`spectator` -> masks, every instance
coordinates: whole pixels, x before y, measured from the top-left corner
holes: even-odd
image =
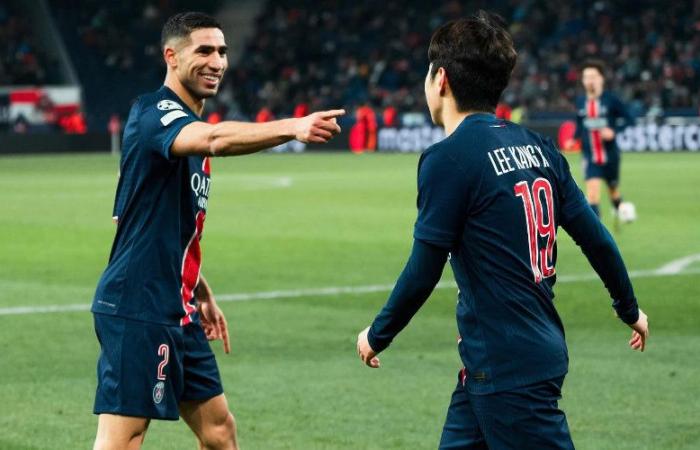
[[[397,127],[397,122],[398,114],[397,110],[394,106],[388,105],[384,110],[382,114],[383,124],[384,127]]]
[[[270,109],[266,107],[262,107],[256,116],[255,122],[261,123],[262,122],[268,122],[273,120],[274,116]]]
[[[495,112],[496,117],[506,120],[511,120],[511,115],[512,111],[509,105],[503,102],[499,102],[497,106]]]
[[[386,104],[383,99],[392,99],[392,104],[399,112],[424,110],[422,80],[426,71],[427,44],[431,33],[438,24],[467,13],[479,4],[474,1],[467,10],[458,1],[416,2],[353,0],[278,0],[267,2],[257,23],[255,35],[247,47],[244,58],[249,63],[238,68],[229,81],[237,87],[236,94],[239,103],[249,115],[266,103],[286,115],[294,114],[286,99],[302,96],[313,100],[312,109],[322,108],[328,102],[349,105],[367,98],[375,104]],[[588,57],[597,56],[610,62],[614,72],[608,83],[628,100],[636,99],[647,107],[656,102],[663,108],[694,107],[700,101],[700,5],[695,2],[669,2],[663,9],[651,0],[635,1],[635,14],[629,14],[628,2],[621,0],[564,3],[553,0],[535,0],[528,2],[493,0],[487,6],[505,18],[516,41],[520,57],[510,86],[504,94],[508,104],[528,105],[529,113],[546,110],[572,111],[578,80],[578,64]]]

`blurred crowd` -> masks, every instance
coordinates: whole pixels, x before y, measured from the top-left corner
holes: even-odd
[[[330,107],[372,110],[380,123],[392,123],[409,112],[426,111],[422,84],[427,70],[427,49],[432,32],[446,21],[468,15],[481,8],[501,14],[513,35],[520,56],[510,85],[504,94],[502,109],[519,117],[572,112],[574,97],[581,92],[578,67],[588,57],[598,57],[608,64],[608,85],[630,104],[635,115],[678,108],[697,112],[700,92],[700,0],[658,2],[650,0],[574,0],[566,3],[558,0],[435,0],[430,2],[414,0],[266,0],[240,60],[232,63],[219,95],[207,107],[214,120],[231,118],[264,121]],[[106,2],[99,0],[49,0],[49,5],[80,79],[89,122],[103,128],[112,113],[126,114],[113,105],[129,106],[124,101],[160,84],[164,70],[159,45],[160,30],[165,19],[174,12],[195,9],[214,13],[224,0],[129,0]],[[43,55],[30,22],[3,2],[0,6],[0,85],[49,83],[52,63]]]
[[[117,113],[125,117],[130,107],[130,100],[144,92],[155,89],[162,82],[165,69],[160,48],[160,35],[163,24],[168,17],[177,12],[189,10],[200,10],[211,13],[215,12],[223,0],[123,0],[119,1],[85,0],[49,0],[51,10],[80,79],[89,128],[104,130],[112,114]]]
[[[2,2],[0,6],[0,85],[17,85],[42,84],[55,81],[54,63],[41,49],[37,44],[37,38],[33,29],[27,18],[11,7],[13,5]]]
[[[509,17],[510,29],[514,36],[519,53],[519,61],[511,84],[504,98],[509,103],[524,104],[535,110],[569,110],[579,87],[579,64],[587,58],[596,57],[607,63],[607,86],[616,91],[628,102],[636,114],[662,109],[689,108],[697,109],[700,84],[700,1],[694,0],[664,2],[641,0],[633,2],[617,0],[567,2],[549,1],[532,1],[515,7]]]
[[[375,108],[395,107],[401,112],[424,109],[423,81],[427,68],[427,49],[432,31],[446,21],[466,15],[478,8],[494,11],[506,19],[520,55],[513,79],[503,98],[506,104],[521,111],[572,111],[574,97],[580,92],[578,67],[587,57],[599,57],[609,64],[608,85],[630,103],[635,113],[640,114],[651,108],[697,108],[700,83],[700,1],[692,0],[669,2],[639,1],[608,0],[563,2],[556,0],[500,0],[463,2],[448,0],[428,2],[387,0],[380,2],[368,0],[275,0],[267,3],[257,22],[256,31],[240,64],[228,75],[239,108],[251,118],[264,109],[274,115],[290,115],[299,104],[308,104],[312,110],[338,105],[351,106],[370,105]]]

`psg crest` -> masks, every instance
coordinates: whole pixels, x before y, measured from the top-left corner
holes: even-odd
[[[155,404],[160,404],[164,396],[164,382],[162,381],[158,381],[154,387],[153,392],[153,400]]]

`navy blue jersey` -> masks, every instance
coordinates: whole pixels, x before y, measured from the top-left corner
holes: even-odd
[[[622,101],[614,94],[608,91],[604,91],[599,98],[594,99],[583,96],[578,97],[575,102],[577,113],[577,124],[575,137],[581,139],[583,155],[587,162],[602,166],[611,160],[619,159],[619,151],[615,139],[605,142],[601,137],[599,130],[608,127],[618,131],[627,126],[631,125],[633,121]]]
[[[418,215],[414,232],[414,238],[449,250],[451,264],[459,289],[457,312],[460,356],[469,373],[468,386],[471,393],[491,393],[564,375],[568,367],[568,357],[562,324],[553,304],[557,253],[557,227],[573,219],[589,206],[572,178],[568,165],[551,140],[510,122],[498,120],[491,114],[475,114],[467,117],[449,137],[427,149],[421,157],[418,172]]]
[[[201,119],[168,88],[164,86],[157,91],[139,97],[131,109],[124,131],[119,180],[113,214],[117,220],[117,229],[107,267],[98,284],[92,307],[93,312],[170,325],[185,325],[196,319],[193,292],[198,282],[201,264],[200,243],[206,212],[210,183],[209,159],[200,156],[174,157],[169,149],[182,127]]]

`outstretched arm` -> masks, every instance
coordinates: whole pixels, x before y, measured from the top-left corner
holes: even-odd
[[[443,269],[447,259],[448,250],[419,240],[415,239],[410,257],[393,290],[387,302],[375,319],[370,327],[362,331],[358,337],[358,352],[361,359],[370,367],[379,367],[379,361],[375,355],[388,347],[393,339],[407,324],[428,298],[441,277]]]
[[[592,266],[604,283],[613,301],[612,305],[620,319],[627,324],[634,330],[630,344],[633,349],[644,350],[648,331],[647,317],[638,307],[628,273],[616,244],[610,234],[590,208],[584,208],[574,218],[563,223],[563,227],[582,250]]]
[[[341,131],[335,119],[345,113],[343,109],[317,112],[301,118],[286,119],[263,123],[252,123],[229,121],[222,122],[214,125],[199,121],[188,124],[181,130],[173,142],[170,150],[173,155],[178,156],[200,155],[205,156],[232,156],[252,153],[279,145],[294,139],[307,143],[325,143]]]

